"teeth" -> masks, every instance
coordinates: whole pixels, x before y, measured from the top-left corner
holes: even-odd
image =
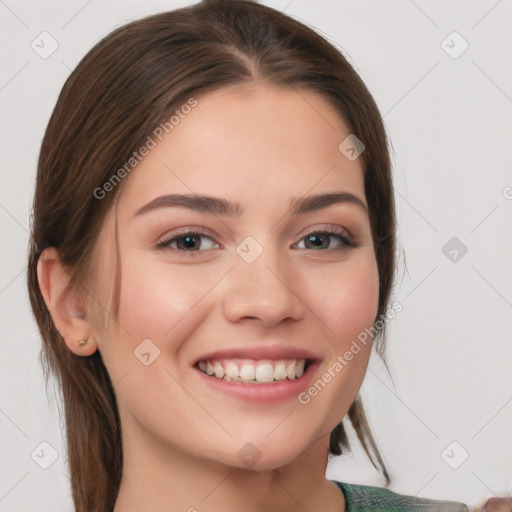
[[[256,369],[254,364],[247,363],[249,364],[243,364],[241,367],[239,377],[244,381],[248,381],[255,380],[256,378]]]
[[[293,360],[290,362],[289,362],[286,368],[286,375],[288,379],[294,379],[296,375],[296,365]]]
[[[215,376],[216,377],[220,379],[221,379],[224,377],[225,373],[224,367],[219,363],[221,362],[216,362],[213,367]]]
[[[297,367],[297,374],[296,372],[297,377],[303,376],[305,364],[305,360],[302,360],[298,362]]]
[[[226,365],[226,375],[231,378],[235,378],[239,377],[239,369],[236,363],[229,361]]]
[[[280,360],[276,361],[268,360],[257,361],[251,360],[230,360],[200,361],[197,366],[202,372],[220,379],[231,381],[255,383],[267,383],[276,381],[293,380],[304,375],[305,359],[299,360]]]
[[[268,363],[264,363],[257,366],[256,371],[256,380],[260,382],[272,382],[274,379],[274,371],[272,365]]]
[[[286,363],[283,361],[279,361],[276,365],[274,369],[274,378],[276,381],[280,381],[285,380],[287,375],[286,370]]]

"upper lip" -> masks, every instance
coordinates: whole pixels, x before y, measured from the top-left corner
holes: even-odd
[[[212,351],[196,359],[194,365],[201,361],[205,361],[215,359],[241,359],[264,360],[264,359],[279,360],[304,359],[311,362],[320,360],[319,356],[308,350],[302,348],[289,346],[280,344],[274,345],[262,345],[258,346],[254,345],[242,347],[237,347],[221,350]]]

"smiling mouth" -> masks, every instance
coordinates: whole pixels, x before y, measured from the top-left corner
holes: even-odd
[[[209,360],[202,360],[197,363],[196,367],[205,374],[220,380],[245,383],[266,383],[279,382],[287,380],[295,380],[302,376],[309,365],[310,361],[306,359],[286,359],[276,360],[266,359],[262,360],[242,359],[213,359]]]

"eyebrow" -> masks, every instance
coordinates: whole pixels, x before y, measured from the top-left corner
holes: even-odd
[[[240,203],[236,202],[231,202],[221,198],[200,195],[176,194],[170,194],[159,196],[143,206],[133,215],[135,217],[157,209],[171,207],[185,207],[196,211],[209,213],[220,216],[235,217],[239,217],[242,210]],[[313,195],[298,199],[292,200],[289,209],[289,213],[296,215],[302,214],[323,209],[335,204],[345,203],[355,205],[367,213],[367,207],[363,201],[358,197],[348,192],[336,192]]]
[[[293,201],[290,208],[290,212],[293,214],[301,214],[326,208],[334,204],[344,203],[358,206],[365,212],[367,212],[367,207],[361,199],[353,194],[346,192],[334,192],[336,193],[316,194],[318,195],[309,196]]]

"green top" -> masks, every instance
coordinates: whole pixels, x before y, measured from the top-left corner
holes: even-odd
[[[416,511],[431,512],[468,512],[467,506],[462,503],[451,501],[432,500],[399,494],[388,489],[370,486],[348,484],[334,481],[342,491],[345,497],[346,507],[344,512],[412,512]]]

